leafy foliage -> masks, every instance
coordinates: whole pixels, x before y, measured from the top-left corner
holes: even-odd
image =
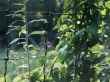
[[[103,42],[106,41],[103,39],[105,34],[106,33],[103,34],[103,27],[104,29],[105,25],[106,24],[108,28],[109,26],[107,22],[103,20],[109,20],[109,17],[105,18],[105,17],[109,15],[105,12],[107,11],[110,12],[110,10],[107,5],[109,2],[110,1],[104,2],[100,0],[95,1],[93,0],[83,0],[81,1],[73,0],[71,5],[74,5],[72,6],[65,7],[70,9],[65,12],[66,13],[71,13],[74,15],[65,16],[63,15],[59,18],[57,27],[62,33],[59,44],[57,45],[60,51],[62,56],[58,59],[64,61],[60,63],[65,63],[68,65],[66,70],[72,78],[71,81],[67,81],[70,82],[72,81],[77,82],[90,82],[90,81],[94,82],[99,80],[104,82],[109,81],[109,77],[105,78],[102,81],[103,74],[101,75],[96,71],[105,67],[98,67],[98,70],[97,67],[98,66],[103,64],[100,62],[106,62],[104,61],[110,62],[106,60],[106,57],[108,57],[109,53],[106,52],[108,51],[103,51],[98,47],[99,49],[97,49],[97,48],[93,50],[94,47],[100,46],[103,46]],[[66,49],[65,50],[65,45],[67,45]],[[102,16],[102,12],[106,14],[104,14]],[[60,50],[61,48],[63,51]],[[100,33],[98,32],[101,31]],[[107,63],[102,63],[105,64]],[[68,4],[67,2],[66,4]],[[62,19],[64,20],[61,20]]]
[[[27,82],[30,80],[30,82],[109,82],[110,80],[110,50],[110,31],[110,26],[109,21],[110,23],[110,19],[109,12],[110,14],[110,9],[109,5],[110,1],[104,0],[56,0],[56,1],[56,5],[59,10],[56,11],[64,10],[61,13],[63,12],[64,14],[59,15],[50,20],[46,17],[43,18],[41,14],[41,19],[38,20],[37,18],[32,20],[28,20],[28,16],[27,11],[31,10],[35,11],[37,10],[33,8],[27,9],[30,3],[29,0],[25,1],[21,4],[16,4],[14,5],[21,6],[19,11],[14,11],[16,12],[9,15],[13,17],[13,18],[17,18],[20,19],[13,22],[9,25],[10,29],[8,30],[7,35],[10,35],[13,31],[17,31],[18,33],[18,38],[16,38],[10,42],[9,46],[10,46],[16,43],[21,44],[23,44],[23,54],[24,56],[18,58],[23,58],[28,64],[19,65],[19,69],[20,68],[30,69],[29,70],[22,74],[16,75],[16,76],[13,81],[16,82],[22,82],[26,81]],[[61,33],[60,39],[58,44],[55,49],[56,50],[48,50],[47,34],[51,26],[56,26],[52,29],[54,30],[58,30],[59,33]],[[34,41],[32,40],[31,36],[38,36],[36,35],[40,35],[44,36],[44,40],[43,38],[44,43],[43,47],[38,47]],[[37,23],[40,22],[44,27],[38,30],[30,30],[33,24]],[[32,1],[32,3],[36,2],[41,3],[40,6],[36,5],[35,7],[38,7],[38,11],[39,11],[39,7],[44,7],[43,3],[42,2],[44,0],[39,0],[35,1]],[[33,60],[37,64],[35,68],[31,69],[29,68],[32,63]],[[58,23],[51,25],[50,21],[51,22]],[[29,58],[31,57],[33,58],[31,62],[31,64]],[[29,79],[25,79],[29,74]],[[9,53],[15,54],[17,54],[13,52]],[[52,1],[53,4],[55,1],[53,0]],[[9,78],[10,80],[10,76],[6,76]],[[41,11],[45,10],[46,9],[42,9]],[[33,59],[37,58],[37,60]],[[52,9],[54,9],[53,6]],[[45,4],[47,3],[46,1]],[[23,41],[18,41],[21,40]],[[17,55],[19,54],[18,52]],[[29,71],[30,73],[27,72]]]

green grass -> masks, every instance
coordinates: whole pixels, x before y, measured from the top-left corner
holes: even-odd
[[[14,58],[19,60],[9,60],[7,64],[8,69],[7,70],[7,74],[8,80],[9,80],[9,76],[11,79],[12,82],[12,78],[13,79],[18,76],[27,72],[28,72],[28,62],[27,64],[28,61],[26,53],[24,50],[14,51],[11,50],[9,56],[10,54],[10,58]],[[4,81],[3,80],[3,77],[5,69],[5,61],[4,60],[0,60],[0,82]],[[33,57],[33,59],[30,59],[31,65],[32,68],[30,69],[34,69],[36,65],[36,63],[35,56],[31,56],[33,55],[30,53],[31,57]],[[0,49],[0,58],[2,59],[6,57],[5,50],[6,49]],[[9,82],[10,82],[10,81],[7,81]]]
[[[22,77],[27,77],[29,73],[28,72],[28,65],[27,61],[28,63],[28,58],[26,57],[28,57],[26,53],[23,49],[21,49],[17,51],[10,50],[10,58],[15,58],[15,59],[17,58],[18,60],[9,60],[7,64],[8,69],[7,72],[7,82],[27,82],[29,81],[25,81],[23,80],[27,80]],[[42,67],[43,64],[42,64],[44,57],[45,51],[42,49],[37,49],[37,51],[33,49],[31,50],[29,50],[30,57],[30,61],[31,75],[35,72],[41,67]],[[5,66],[5,61],[1,60],[3,61],[0,61],[0,82],[4,82],[4,78],[3,74],[4,76]],[[6,57],[5,50],[6,49],[0,49],[0,58],[4,58]],[[49,53],[50,58],[51,56],[50,54],[52,53]],[[42,70],[41,68],[40,70]],[[54,59],[54,56],[53,57]]]
[[[5,65],[4,67],[5,62],[2,60],[0,60],[0,77],[4,76],[3,75],[4,69]],[[0,59],[2,59],[6,57],[5,53],[5,49],[1,48],[0,49]]]

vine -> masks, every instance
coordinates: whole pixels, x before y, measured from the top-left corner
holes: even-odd
[[[101,10],[99,5],[101,5],[98,3],[103,3],[103,1],[85,0],[81,1],[76,0],[72,1],[74,5],[72,6],[68,12],[71,12],[75,15],[70,16],[66,16],[68,17],[62,15],[59,19],[58,22],[57,27],[62,33],[59,44],[56,46],[59,48],[59,52],[61,48],[62,49],[65,51],[61,51],[62,55],[59,59],[63,62],[61,63],[65,63],[68,65],[67,70],[67,74],[71,79],[71,81],[75,81],[76,82],[76,78],[78,82],[90,82],[91,78],[93,78],[92,79],[96,77],[96,70],[95,66],[99,63],[105,58],[105,54],[99,54],[100,55],[99,60],[96,61],[97,57],[98,54],[93,51],[91,49],[98,44],[101,45],[103,43],[101,39],[101,33],[99,33],[99,30],[104,27],[102,26],[101,28],[99,22],[101,22],[103,21],[100,10]],[[104,6],[102,5],[100,6],[104,8]],[[95,56],[96,56],[96,58],[92,57]],[[67,54],[63,53],[66,52]],[[63,55],[63,59],[62,57]]]

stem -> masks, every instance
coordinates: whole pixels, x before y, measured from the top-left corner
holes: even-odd
[[[46,58],[48,50],[47,44],[48,42],[48,32],[46,32],[45,37],[45,59],[44,66],[43,70],[44,78],[43,82],[46,82]],[[47,19],[48,23],[46,24],[46,28],[49,28],[50,25],[49,24],[50,20],[49,22],[49,15],[51,14],[48,13],[46,19]],[[47,7],[48,12],[50,11],[50,6],[49,8],[50,4],[50,1],[48,0],[47,4],[48,6],[47,5],[48,9]],[[45,28],[45,30],[46,30],[46,29]]]
[[[46,33],[45,38],[45,59],[44,66],[43,70],[44,78],[43,82],[46,82],[46,59],[47,53],[48,49],[47,51],[48,48],[47,47],[48,37]]]
[[[26,3],[29,1],[27,0],[25,3],[25,18],[26,30],[26,52],[28,56],[28,64],[29,70],[28,68],[29,74],[29,78],[30,76],[30,61],[29,48],[29,40],[28,33],[29,35],[28,31],[28,27],[27,24],[28,26],[27,19],[27,8]]]
[[[7,68],[7,62],[9,61],[5,61],[5,67],[4,78],[4,82],[8,82],[6,80]]]

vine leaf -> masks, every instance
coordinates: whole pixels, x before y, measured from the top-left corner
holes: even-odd
[[[87,26],[86,30],[85,30],[88,34],[95,35],[97,34],[97,27],[94,25],[89,25],[91,26]]]
[[[105,3],[105,6],[110,9],[110,1],[109,1]]]
[[[68,45],[66,45],[58,51],[63,52],[67,49]]]

